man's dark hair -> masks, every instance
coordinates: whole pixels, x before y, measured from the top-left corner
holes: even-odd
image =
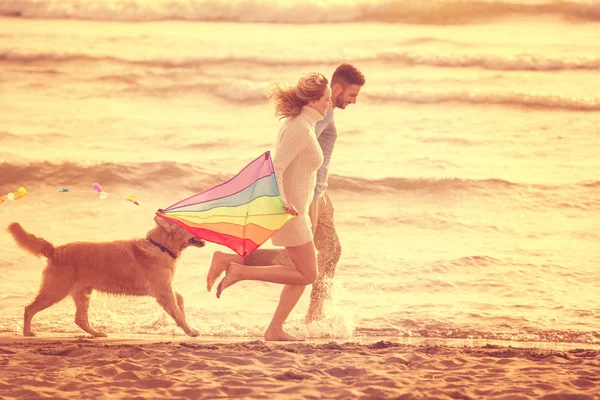
[[[365,78],[361,71],[356,67],[349,63],[343,63],[338,66],[334,73],[332,77],[331,84],[340,84],[344,88],[350,85],[355,85],[362,86],[366,83]]]

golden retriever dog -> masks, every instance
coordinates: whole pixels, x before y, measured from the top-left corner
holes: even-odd
[[[205,243],[178,225],[156,215],[154,219],[157,226],[148,232],[145,239],[137,239],[108,242],[76,242],[57,247],[45,240],[25,231],[19,223],[10,224],[8,229],[19,246],[37,256],[45,256],[48,262],[43,272],[43,280],[38,294],[34,301],[25,308],[23,332],[24,336],[36,336],[31,329],[31,321],[35,314],[63,300],[67,295],[71,295],[76,305],[75,323],[84,330],[94,337],[106,337],[104,333],[91,328],[88,321],[88,312],[90,297],[93,290],[116,295],[153,296],[188,336],[198,336],[198,332],[187,324],[185,319],[183,297],[172,289],[176,260],[187,246],[203,247]]]

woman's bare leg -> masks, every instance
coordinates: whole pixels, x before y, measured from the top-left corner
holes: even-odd
[[[219,277],[226,269],[228,265],[232,262],[243,263],[244,259],[237,254],[225,253],[217,251],[213,253],[210,267],[207,276],[207,290],[210,292],[215,282]]]
[[[245,259],[234,253],[226,253],[217,251],[213,253],[211,264],[207,276],[207,290],[210,292],[215,282],[226,269],[231,262],[233,262],[247,266],[283,265],[290,267],[294,267],[284,248],[277,249],[258,249]]]
[[[265,333],[265,341],[293,341],[299,339],[284,331],[283,326],[289,315],[298,302],[306,287],[306,284],[296,285],[288,285],[284,287],[280,296],[280,300],[277,307],[270,324]],[[312,283],[316,277],[317,262],[316,251],[312,242],[302,246],[286,248],[289,257],[295,266],[299,266],[304,272],[312,278],[310,283]]]
[[[224,289],[242,280],[254,280],[285,284],[280,296],[279,304],[265,333],[265,341],[292,341],[300,340],[284,331],[283,326],[289,315],[299,300],[305,289],[306,285],[312,284],[316,278],[317,272],[317,262],[316,251],[312,241],[304,245],[286,248],[288,256],[294,267],[283,265],[248,267],[230,259],[240,256],[222,253],[213,257],[213,263],[210,270],[218,271],[219,276],[225,268],[227,274],[219,284],[217,290],[218,298]],[[223,264],[230,262],[228,266]]]
[[[302,340],[284,331],[283,326],[289,315],[299,300],[307,285],[285,285],[281,293],[279,303],[273,316],[270,324],[265,333],[265,341],[295,341]]]
[[[240,281],[247,280],[251,280],[283,284],[292,285],[308,285],[313,283],[317,276],[316,255],[313,241],[300,246],[290,247],[285,247],[294,267],[281,265],[265,266],[256,266],[249,268],[236,262],[231,262],[226,270],[226,274],[219,284],[217,290],[217,297],[219,297],[223,290],[232,285]]]

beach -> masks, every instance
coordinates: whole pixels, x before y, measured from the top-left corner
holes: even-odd
[[[345,342],[276,344],[259,341],[232,342],[176,340],[170,341],[70,338],[14,338],[1,337],[0,342],[0,394],[7,399],[42,398],[65,399],[76,397],[83,399],[112,398],[119,399],[148,398],[195,399],[230,398],[291,398],[372,399],[385,398],[408,399],[598,399],[598,371],[600,367],[600,351],[581,349],[558,351],[488,345],[481,347],[460,347],[441,345],[405,345],[382,340],[368,344]]]
[[[600,79],[598,3],[586,1],[470,1],[419,2],[376,0],[348,2],[224,1],[0,0],[0,200],[0,398],[248,398],[599,399],[600,335],[600,245]],[[343,249],[322,320],[305,324],[309,287],[287,320],[286,329],[306,342],[266,344],[262,339],[281,293],[280,285],[243,281],[225,291],[220,299],[206,289],[205,279],[213,252],[228,249],[210,242],[203,248],[187,248],[178,260],[172,287],[184,297],[187,321],[200,335],[189,339],[152,298],[91,294],[90,326],[107,333],[107,339],[90,339],[74,322],[75,306],[69,298],[37,314],[31,325],[38,338],[23,338],[23,310],[36,296],[46,261],[20,249],[5,229],[12,221],[57,246],[76,241],[109,241],[146,237],[157,211],[228,180],[265,151],[273,151],[281,123],[264,93],[275,82],[295,83],[302,74],[318,71],[329,78],[340,62],[354,63],[367,78],[356,103],[334,111],[338,135],[331,163],[328,192],[335,209],[335,223]]]

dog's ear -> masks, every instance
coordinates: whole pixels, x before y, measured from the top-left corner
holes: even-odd
[[[161,227],[167,230],[169,230],[172,228],[173,224],[173,223],[157,215],[154,217],[154,221]]]

